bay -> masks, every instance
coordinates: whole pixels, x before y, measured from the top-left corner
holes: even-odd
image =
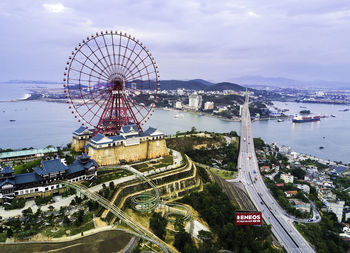
[[[316,113],[334,114],[336,118],[325,118],[318,122],[302,123],[296,124],[289,120],[278,122],[274,120],[253,122],[253,132],[255,137],[261,137],[268,143],[275,142],[289,146],[296,152],[312,155],[328,160],[350,163],[350,112],[341,111],[349,107],[339,105],[286,103],[274,102],[277,107],[291,109],[288,113],[293,114],[300,111],[302,106]],[[0,102],[0,148],[45,147],[49,145],[61,146],[71,142],[72,132],[80,126],[68,108],[67,104],[41,101],[21,101],[17,102]],[[185,131],[190,130],[192,126],[201,131],[228,132],[233,130],[239,133],[240,123],[204,116],[191,112],[180,112],[157,109],[145,125],[144,130],[150,126],[155,127],[167,134],[174,134],[178,131]],[[181,115],[176,119],[175,114]],[[325,149],[318,149],[321,145]]]

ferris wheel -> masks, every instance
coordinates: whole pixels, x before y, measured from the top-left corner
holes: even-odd
[[[102,133],[106,135],[115,135],[123,125],[136,124],[141,131],[143,126],[153,113],[158,96],[159,90],[159,75],[158,68],[154,59],[148,49],[138,40],[134,37],[125,33],[117,31],[106,31],[91,35],[77,45],[68,60],[66,64],[64,76],[64,91],[69,107],[77,120],[87,127],[91,127],[95,129],[95,133]]]

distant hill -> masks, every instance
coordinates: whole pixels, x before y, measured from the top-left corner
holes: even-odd
[[[219,91],[228,90],[241,91],[245,91],[246,89],[246,88],[240,85],[234,83],[226,82],[222,82],[220,83],[214,84],[206,88],[208,89],[205,90],[210,91]]]
[[[214,83],[201,79],[192,79],[194,80],[189,80],[192,81],[199,82],[204,84],[208,86],[215,84]]]
[[[327,81],[323,80],[307,81],[303,81],[280,77],[274,77],[252,76],[241,76],[243,77],[232,78],[231,81],[240,83],[241,84],[253,87],[258,86],[265,86],[285,88],[303,88],[307,87],[330,88],[335,88],[348,89],[350,86],[350,82]]]
[[[193,80],[186,81],[174,80],[164,80],[160,81],[160,89],[163,90],[173,90],[181,88],[195,90],[216,91],[231,90],[240,91],[244,91],[246,88],[237,84],[226,82],[225,82],[214,84],[210,82],[200,79],[195,79]]]
[[[195,80],[184,81],[178,80],[161,80],[160,83],[160,89],[163,90],[175,90],[180,88],[198,90],[205,90],[207,87],[208,86],[201,81],[197,79]]]

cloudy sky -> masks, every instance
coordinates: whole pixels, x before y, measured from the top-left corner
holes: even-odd
[[[51,1],[37,0],[0,0],[0,80],[27,79],[61,81],[66,60],[72,50],[86,36],[101,30],[120,30],[132,34],[143,42],[153,54],[159,67],[161,79],[189,79],[200,78],[216,81],[230,81],[235,77],[251,75],[257,75],[273,77],[284,77],[302,80],[321,80],[350,81],[350,0],[244,0],[203,0],[199,1],[187,0],[66,0]]]

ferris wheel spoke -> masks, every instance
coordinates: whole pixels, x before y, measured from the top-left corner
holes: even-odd
[[[139,70],[138,66],[134,67],[137,68],[137,72],[135,73],[130,72],[128,76],[125,77],[128,78],[129,78],[134,76],[138,74],[140,78],[141,77],[147,76],[149,80],[150,78],[150,71],[149,73],[147,68],[151,65],[152,65],[152,63],[149,65],[144,67],[144,68],[140,69]],[[143,70],[145,69],[146,73]]]
[[[98,106],[98,102],[94,103],[95,104],[91,107],[88,107],[87,105],[87,111],[81,116],[84,117],[87,113],[92,112],[94,114],[92,110],[97,104]]]
[[[75,105],[79,108],[80,108],[85,105],[93,102],[95,100],[92,98],[90,98],[87,100],[86,101],[82,95],[83,103],[77,104]],[[105,98],[104,95],[106,94],[100,94],[94,97],[97,98],[103,96],[103,98]]]
[[[134,121],[134,124],[138,124],[139,123],[129,103],[129,101],[126,97],[126,96],[123,95],[124,99],[126,102],[126,104],[125,102],[127,108],[130,113],[130,114]],[[137,109],[136,107],[133,108]]]
[[[108,69],[109,74],[114,73],[112,72],[114,71],[109,68],[110,66],[107,61],[104,54],[103,53],[100,46],[97,42],[95,37],[94,36],[94,41],[101,55],[105,62]],[[103,35],[102,37],[104,37]]]
[[[147,117],[147,112],[146,115],[144,115],[140,112],[143,110],[141,108],[141,111],[140,111],[137,106],[133,101],[129,100],[128,100],[133,106],[137,111],[137,112],[140,116],[141,119],[137,121],[140,123]],[[136,115],[135,116],[136,118]]]
[[[113,66],[113,64],[110,53],[109,54],[108,46],[106,42],[105,36],[102,36],[105,46],[109,60],[110,65],[112,68],[112,72],[115,72],[115,70]]]
[[[121,49],[121,46],[122,36],[120,33],[119,38],[119,43],[118,48],[119,46],[118,60],[118,67],[120,64],[120,59],[121,51],[120,53]]]
[[[112,33],[111,34],[112,46],[113,54],[113,58],[114,66],[116,66],[116,56],[115,52],[114,37]],[[115,69],[115,73],[117,70],[118,69]]]
[[[150,58],[152,64],[153,64],[153,60],[150,57],[148,53],[145,54],[147,55],[143,58],[140,57],[140,54],[144,51],[140,50],[140,52],[135,56],[131,62],[131,65],[130,64],[129,68],[134,64],[135,67],[129,71],[132,73],[136,67],[137,67],[142,63],[143,63],[145,67],[145,63],[144,63],[147,58]],[[136,64],[136,61],[139,60],[140,62]],[[141,48],[144,50],[146,50],[143,47]]]
[[[97,63],[93,62],[90,58],[90,56],[95,52],[92,52],[89,56],[85,54],[85,53],[80,50],[80,51],[77,52],[81,53],[85,58],[85,63],[81,65],[85,66],[85,64],[89,59],[89,62],[91,62],[95,68],[95,65],[103,74],[104,72],[104,70],[97,65],[99,64],[96,64],[100,62],[101,61],[97,58],[96,57],[97,61],[98,59]],[[106,77],[106,74],[103,75],[104,77],[108,79],[108,72]],[[99,73],[100,75],[102,74],[100,73]],[[75,56],[74,59],[76,58]]]
[[[124,59],[126,58],[126,54],[130,39],[129,36],[127,42],[127,43],[125,47],[124,48],[124,52],[122,62],[122,64],[120,65],[124,66]]]
[[[155,71],[147,73],[141,75],[135,76],[129,76],[133,78],[133,79],[131,79],[132,80],[134,80],[134,78],[142,78],[143,77],[147,75],[147,76],[151,74],[156,73]],[[130,79],[129,77],[129,81]]]
[[[92,68],[87,65],[83,64],[83,63],[76,59],[73,59],[73,61],[75,61],[79,63],[84,67],[82,68],[87,68],[96,73],[101,75],[101,73]],[[105,78],[109,78],[108,77],[104,75]]]
[[[98,50],[93,51],[95,50],[92,50],[92,49],[88,43],[86,44],[88,48],[89,48],[91,52],[99,63],[102,65],[103,69],[107,69],[105,65],[104,67],[104,65],[100,59],[96,54],[95,51],[96,51]],[[111,75],[110,74],[107,70],[107,77]],[[99,69],[101,69],[100,67]],[[103,71],[102,69],[101,71]]]
[[[128,57],[127,58],[127,63],[126,61],[125,66],[128,66],[128,64],[131,58],[132,54],[133,54],[136,52],[134,51],[137,45],[137,43],[134,43],[134,47],[133,47],[131,51],[130,49],[130,53]]]
[[[153,65],[153,62],[149,63],[151,64],[145,65],[146,64],[142,61],[140,62],[134,66],[134,68],[130,71],[131,73],[137,68],[138,70],[138,66],[142,65],[141,64],[141,63],[145,66],[143,68],[139,70],[139,72],[143,70],[148,68],[149,66]]]
[[[144,106],[146,105],[141,105],[146,103],[142,103],[147,101],[141,101],[135,97],[133,99],[129,99],[132,101],[135,100],[138,104],[138,106],[142,107],[146,110],[148,109]],[[134,102],[133,104],[135,104]]]
[[[108,80],[104,78],[98,77],[94,75],[86,73],[86,72],[78,70],[71,68],[69,69],[78,73],[82,73],[88,76],[90,76],[94,77],[98,79],[100,79],[104,81],[108,82]]]
[[[69,78],[70,81],[77,81],[78,83],[73,82],[69,82],[72,84],[79,85],[84,85],[78,82],[87,82],[85,83],[91,82],[89,80],[85,79],[81,79]]]
[[[133,60],[131,60],[130,65],[126,65],[126,67],[129,71],[131,70],[129,70],[132,65],[132,64],[136,65],[135,62],[136,59],[140,58],[140,56],[139,58],[140,54],[144,51],[140,50]],[[131,59],[131,57],[129,58]]]

